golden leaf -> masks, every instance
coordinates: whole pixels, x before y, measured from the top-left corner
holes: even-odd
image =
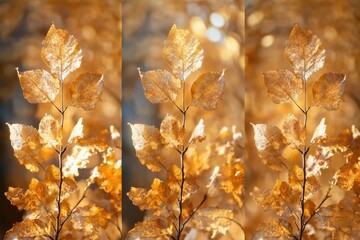
[[[286,59],[294,70],[294,73],[300,78],[306,81],[312,74],[323,67],[325,59],[325,51],[319,38],[310,31],[306,29],[300,28],[298,24],[295,24],[291,32],[285,48],[284,55]]]
[[[162,148],[161,136],[159,130],[155,127],[142,124],[129,124],[131,128],[132,132],[132,139],[134,147],[136,151],[136,155],[139,159],[142,164],[147,166],[150,170],[154,172],[158,172],[161,170],[161,166],[163,161],[159,155]]]
[[[305,129],[299,121],[293,114],[289,114],[286,118],[283,126],[283,130],[282,132],[286,139],[291,143],[291,147],[300,149],[301,148],[305,145],[305,137],[306,139],[305,133]]]
[[[50,219],[25,219],[21,222],[16,223],[12,226],[14,227],[8,231],[7,232],[4,238],[5,240],[22,239],[39,239],[41,236],[41,239],[45,238],[49,235],[51,228],[50,221],[51,223]]]
[[[163,56],[165,60],[172,70],[172,71],[175,76],[183,81],[187,79],[189,75],[200,68],[202,64],[203,58],[203,50],[200,46],[199,40],[186,29],[177,29],[176,25],[174,24],[171,29],[167,39],[164,43]]]
[[[56,29],[55,25],[52,24],[43,42],[43,46],[41,51],[41,55],[42,59],[47,65],[51,70],[52,73],[64,81],[67,76],[72,72],[80,67],[82,58],[82,51],[76,39],[66,31],[61,29]]]
[[[346,76],[345,74],[329,72],[324,74],[314,83],[312,91],[313,91],[313,97],[315,106],[321,107],[329,111],[338,109],[343,99],[345,91],[346,85]]]
[[[98,153],[97,149],[92,146],[83,146],[75,145],[70,155],[68,155],[64,161],[63,170],[64,175],[67,176],[78,176],[79,174],[78,169],[82,169],[86,168],[88,163],[89,163],[89,158],[97,153]]]
[[[161,219],[148,219],[146,220],[135,224],[135,226],[132,230],[128,232],[126,239],[132,240],[141,239],[145,239],[166,240],[170,240],[171,238],[171,227],[169,227],[167,221],[165,221]]]
[[[294,191],[292,184],[291,186],[287,183],[283,181],[277,180],[272,190],[268,190],[262,191],[258,188],[254,188],[254,190],[251,194],[254,199],[257,203],[259,205],[266,211],[273,210],[280,216],[284,216],[288,217],[292,216],[293,212],[295,212],[297,204],[298,204],[300,199],[301,191]]]
[[[197,78],[194,82],[191,87],[192,105],[196,106],[205,110],[214,110],[221,99],[224,89],[225,85],[224,80],[224,70],[222,73],[216,72],[210,72],[204,73]]]
[[[304,217],[307,218],[309,217],[315,212],[316,206],[314,202],[311,200],[309,199],[305,201],[304,206]]]
[[[101,101],[101,95],[103,91],[104,83],[103,79],[103,75],[99,73],[86,72],[81,74],[75,79],[71,82],[69,86],[70,96],[70,105],[74,107],[79,107],[86,111],[94,110],[96,105],[98,101]]]
[[[97,232],[99,228],[106,228],[109,222],[109,219],[111,219],[111,214],[104,209],[93,204],[88,204],[88,205],[81,207],[76,208],[72,215],[71,216],[71,221],[73,224],[74,229],[82,230],[85,234],[90,235],[88,236],[96,235]]]
[[[167,115],[163,120],[161,123],[160,129],[160,133],[161,135],[164,139],[164,143],[170,145],[170,147],[178,148],[179,146],[183,145],[184,131],[184,129],[178,119],[171,115]]]
[[[166,183],[173,191],[178,197],[180,193],[179,183],[182,181],[182,176],[181,169],[177,166],[172,164],[168,170],[167,179],[166,178]],[[183,202],[187,199],[189,199],[199,188],[194,177],[187,175],[186,174],[183,189]]]
[[[329,163],[328,159],[334,155],[328,148],[320,146],[319,145],[317,149],[315,155],[309,155],[307,159],[306,160],[306,167],[307,177],[315,176],[319,176],[321,175],[321,171],[322,169],[326,169],[329,167]]]
[[[203,119],[200,119],[199,122],[194,129],[189,140],[189,144],[199,143],[205,140],[206,138],[206,136],[204,132],[204,123]]]
[[[298,166],[295,163],[290,170],[288,177],[289,184],[292,188],[293,192],[294,191],[302,192],[303,178],[304,174],[303,173],[303,169]],[[305,199],[306,200],[312,197],[314,194],[320,190],[320,186],[315,176],[311,176],[307,176],[306,178]]]
[[[71,132],[68,140],[68,144],[72,143],[76,143],[79,140],[84,138],[83,133],[83,120],[84,119],[80,118],[72,130],[72,132]]]
[[[289,240],[294,239],[292,232],[292,228],[290,223],[283,219],[279,220],[272,220],[269,222],[263,223],[258,226],[256,234],[253,237],[254,240],[270,239],[285,240]]]
[[[42,103],[53,102],[59,92],[60,88],[60,81],[52,76],[51,74],[44,70],[32,70],[24,72],[20,72],[16,68],[20,82],[23,92],[25,100],[26,99],[31,103]]]
[[[211,237],[212,239],[216,237],[216,236],[220,234],[225,235],[230,227],[232,221],[228,220],[233,218],[233,214],[231,210],[218,208],[214,207],[209,207],[205,208],[202,208],[198,210],[192,219],[192,224],[193,224],[195,228],[206,231],[211,233]]]
[[[243,204],[243,200],[241,197],[241,195],[244,189],[245,183],[245,169],[244,164],[239,161],[235,161],[233,162],[224,164],[220,168],[219,175],[220,173],[220,188],[224,190],[225,192],[230,193],[231,193],[240,206]]]
[[[262,158],[263,162],[271,168],[276,171],[281,171],[284,163],[286,159],[281,156],[283,151],[287,144],[287,142],[285,138],[282,134],[280,130],[275,126],[268,126],[265,124],[252,124],[254,131],[255,135],[254,136],[255,144],[258,150],[260,158]]]
[[[121,148],[122,144],[121,142],[122,138],[121,140],[121,135],[119,131],[112,125],[111,124],[110,129],[111,137],[113,145],[112,143],[112,145],[117,148]]]
[[[311,141],[310,141],[313,145],[313,143],[317,143],[326,138],[327,138],[326,131],[326,129],[325,118],[322,118],[319,124],[316,128],[313,135]]]
[[[45,160],[41,158],[41,149],[43,146],[41,142],[39,133],[36,129],[30,126],[19,124],[7,124],[10,130],[10,138],[12,146],[14,150],[14,155],[18,160],[20,164],[25,166],[29,171],[33,172],[37,172],[39,169],[38,165]]]
[[[335,177],[336,181],[337,179],[337,185],[342,188],[349,191],[350,190],[355,187],[355,183],[359,183],[360,181],[360,162],[354,164],[350,163],[346,163],[336,172]]]
[[[44,145],[44,147],[51,148],[56,148],[56,147],[61,145],[62,143],[62,132],[60,123],[50,115],[45,114],[47,115],[41,119],[39,126],[39,130],[38,131],[40,135],[41,139],[41,141]]]
[[[302,80],[294,75],[294,74],[287,70],[276,70],[274,71],[269,71],[263,74],[265,85],[268,90],[268,94],[272,101],[277,104],[284,103],[297,100],[302,92],[303,90],[303,85]]]
[[[141,72],[138,68],[142,84],[145,94],[146,98],[152,103],[156,104],[157,103],[172,102],[176,101],[178,95],[181,89],[181,83],[179,79],[175,77],[169,72],[165,70],[154,70],[145,72]]]

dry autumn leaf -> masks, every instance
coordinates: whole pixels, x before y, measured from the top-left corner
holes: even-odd
[[[73,128],[71,132],[68,140],[68,144],[72,143],[76,143],[79,140],[84,138],[83,133],[83,125],[82,118],[79,118],[78,122],[76,124]]]
[[[166,240],[170,240],[171,238],[171,230],[166,221],[165,221],[161,219],[148,219],[141,222],[135,224],[135,227],[130,231],[129,232],[127,236],[127,239],[131,240],[140,239],[149,239]]]
[[[299,121],[293,114],[289,114],[285,120],[282,132],[286,139],[291,143],[291,147],[301,149],[305,144],[305,140],[306,138],[305,133],[305,129]]]
[[[189,75],[200,68],[202,64],[203,58],[203,50],[200,46],[199,40],[186,29],[177,29],[176,25],[174,24],[171,29],[167,39],[164,43],[163,53],[163,57],[170,67],[172,71],[175,76],[183,81],[187,79]]]
[[[224,70],[222,73],[216,72],[208,72],[204,73],[197,78],[194,82],[191,87],[192,105],[201,108],[205,110],[214,110],[221,99],[222,95],[224,91],[225,84],[224,79]]]
[[[338,109],[343,99],[345,91],[346,85],[346,78],[345,74],[329,72],[324,74],[314,83],[313,88],[313,94],[314,102],[315,106],[321,107],[329,111]]]
[[[198,124],[195,127],[191,135],[189,140],[189,144],[199,143],[205,140],[206,138],[206,134],[205,136],[204,129],[205,127],[203,119],[200,119]]]
[[[253,237],[254,240],[270,239],[285,240],[289,240],[294,239],[294,237],[292,233],[292,229],[291,224],[287,221],[283,219],[280,221],[272,220],[269,222],[263,223],[258,226],[257,232]]]
[[[62,81],[64,81],[68,75],[80,67],[82,58],[82,51],[76,39],[66,31],[62,29],[57,29],[54,24],[52,24],[43,42],[43,46],[41,51],[41,55],[42,59],[47,65],[50,69],[52,73],[56,76]]]
[[[147,166],[151,171],[156,172],[160,172],[162,165],[162,160],[159,155],[162,147],[162,142],[161,135],[159,129],[155,128],[155,127],[142,124],[129,124],[131,128],[132,132],[132,139],[134,147],[136,151],[136,155],[139,159],[142,164]]]
[[[310,141],[313,145],[313,143],[317,143],[326,138],[327,137],[326,133],[326,129],[325,118],[322,118],[319,124],[316,128],[313,135],[311,141]]]
[[[69,87],[70,95],[70,105],[74,107],[79,107],[86,111],[94,110],[97,102],[101,100],[101,95],[103,91],[104,83],[103,79],[103,75],[99,73],[86,72],[81,74],[75,79],[71,82]]]
[[[164,140],[164,144],[166,144],[170,145],[170,147],[178,148],[179,146],[183,145],[184,129],[178,119],[171,115],[167,115],[163,120],[161,123],[160,129],[160,133]]]
[[[286,59],[294,70],[294,72],[297,76],[305,81],[315,72],[323,67],[325,60],[325,51],[319,38],[315,35],[309,30],[302,28],[297,24],[295,24],[291,32],[285,48],[284,55]]]
[[[40,136],[37,130],[30,126],[19,124],[7,124],[10,130],[10,136],[11,144],[14,150],[14,155],[18,160],[20,164],[25,166],[29,171],[33,172],[37,172],[39,169],[39,164],[45,160],[41,156],[41,150],[43,146]]]
[[[61,126],[59,122],[54,118],[50,115],[45,115],[41,120],[39,124],[39,129],[38,131],[40,135],[41,139],[41,141],[44,145],[44,147],[51,148],[56,148],[56,147],[61,145],[62,143],[62,135]]]
[[[175,77],[169,72],[165,70],[155,70],[144,72],[142,72],[138,69],[141,80],[145,93],[146,98],[152,103],[156,104],[157,103],[169,102],[172,101],[172,102],[176,101],[178,95],[181,89],[181,83],[179,79]]]
[[[98,152],[95,146],[81,146],[77,145],[73,147],[71,154],[67,156],[64,160],[63,171],[65,176],[78,176],[79,174],[78,169],[82,169],[86,168],[88,163],[89,163],[89,158]]]
[[[296,76],[288,70],[277,70],[273,71],[270,71],[263,74],[266,88],[267,87],[269,96],[275,104],[290,102],[298,99],[303,90],[303,84],[301,78]]]
[[[7,232],[4,238],[5,239],[35,239],[44,238],[44,239],[49,235],[51,226],[49,221],[46,219],[26,219],[21,222],[15,223],[12,229],[8,231]]]
[[[53,102],[60,90],[60,81],[52,76],[51,74],[44,70],[32,70],[24,72],[20,72],[16,68],[20,83],[23,90],[24,98],[28,100],[31,103],[40,103]]]

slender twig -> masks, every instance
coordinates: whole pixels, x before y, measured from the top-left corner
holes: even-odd
[[[191,221],[191,219],[198,210],[203,204],[206,201],[207,197],[207,191],[204,195],[202,200],[197,207],[193,210],[189,216],[184,222],[181,228],[181,232],[185,227],[185,226],[190,219]]]
[[[304,225],[306,226],[319,210],[323,204],[324,204],[327,199],[331,197],[330,194],[330,192],[332,188],[332,186],[330,186],[326,194],[320,203],[316,208],[314,211],[306,221]]]

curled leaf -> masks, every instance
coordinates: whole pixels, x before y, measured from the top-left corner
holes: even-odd
[[[268,90],[268,94],[272,101],[277,104],[284,103],[297,100],[303,90],[302,80],[289,71],[287,70],[277,70],[273,71],[263,73],[265,84]]]
[[[346,78],[345,74],[329,72],[324,74],[314,83],[313,88],[313,94],[314,102],[315,106],[321,107],[329,111],[338,109],[343,99],[345,91],[346,85]]]
[[[82,56],[82,51],[76,39],[66,31],[61,29],[57,29],[54,24],[52,24],[43,42],[43,46],[41,51],[41,55],[42,59],[47,65],[51,70],[52,73],[58,77],[63,81],[69,74],[79,68],[81,64]]]
[[[175,77],[169,72],[165,70],[157,70],[141,72],[139,68],[139,74],[142,82],[143,90],[144,88],[146,98],[152,103],[156,104],[157,103],[162,103],[166,102],[175,101],[181,89],[181,83],[179,79]]]
[[[203,50],[200,46],[199,40],[186,29],[177,29],[176,25],[174,24],[171,29],[167,39],[164,43],[163,56],[165,60],[171,68],[175,76],[180,79],[184,81],[188,78],[189,75],[201,67],[203,59]]]
[[[161,135],[159,129],[155,128],[155,127],[142,124],[129,124],[131,128],[132,132],[132,139],[134,147],[136,151],[136,155],[139,159],[142,164],[147,166],[150,170],[154,172],[158,172],[161,170],[162,160],[159,155],[162,147]]]
[[[39,126],[39,130],[38,130],[41,137],[41,141],[44,145],[45,147],[50,148],[56,148],[56,147],[61,145],[62,137],[62,132],[61,127],[59,122],[50,115],[44,115],[46,116],[41,119]]]
[[[224,89],[225,85],[224,80],[224,70],[222,73],[216,72],[210,72],[204,73],[197,78],[191,87],[192,105],[196,106],[205,110],[214,110],[221,99]]]
[[[81,74],[75,79],[71,82],[69,87],[70,95],[70,105],[74,107],[79,107],[86,111],[94,110],[97,102],[101,100],[101,95],[103,91],[104,83],[103,79],[103,75],[99,73],[86,72]]]
[[[17,72],[20,82],[20,84],[23,90],[24,98],[28,100],[31,103],[40,103],[53,102],[60,90],[60,81],[52,76],[51,74],[44,70],[32,70],[23,72],[19,72],[17,68]]]
[[[189,144],[192,144],[204,141],[206,138],[206,136],[204,132],[204,123],[203,119],[200,119],[199,122],[194,129],[189,140]]]
[[[295,24],[291,32],[285,48],[284,55],[286,59],[294,70],[294,73],[300,78],[306,81],[312,74],[323,67],[325,59],[325,50],[319,38],[310,31],[310,30],[302,28],[297,24]]]
[[[181,123],[180,123],[178,119],[171,115],[167,115],[162,122],[160,128],[160,133],[163,138],[164,138],[165,144],[169,144],[171,147],[175,147],[176,148],[181,145],[183,144],[184,130]]]
[[[36,129],[30,126],[19,124],[7,124],[10,130],[10,136],[11,144],[14,150],[14,155],[18,160],[20,164],[25,166],[29,171],[33,172],[37,172],[39,169],[39,163],[44,161],[41,156],[41,148],[44,146],[41,142],[39,133]]]

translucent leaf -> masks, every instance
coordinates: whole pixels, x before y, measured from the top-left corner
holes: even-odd
[[[98,101],[101,101],[101,95],[103,91],[104,83],[102,74],[90,72],[86,72],[81,74],[75,79],[71,82],[69,87],[70,95],[70,105],[74,107],[79,107],[86,111],[94,110],[96,105]]]
[[[150,170],[154,172],[158,172],[161,170],[162,160],[159,155],[162,148],[162,144],[161,137],[159,130],[155,127],[142,124],[129,124],[131,128],[132,132],[132,139],[134,147],[136,151],[136,155],[139,159],[142,164],[147,166]]]
[[[129,230],[127,237],[125,238],[131,240],[142,239],[148,239],[165,240],[169,240],[171,239],[170,234],[170,230],[167,224],[167,222],[161,219],[149,219],[142,222],[136,223],[134,228],[130,231]]]
[[[88,204],[87,206],[81,207],[76,208],[76,209],[71,216],[71,221],[73,224],[74,229],[82,230],[85,233],[91,236],[91,235],[96,234],[97,230],[101,228],[106,228],[109,222],[109,219],[111,219],[111,214],[104,209],[93,204]]]
[[[292,228],[290,223],[285,220],[282,219],[281,221],[277,220],[272,220],[269,222],[265,222],[259,225],[257,229],[257,231],[253,237],[254,240],[272,239],[285,240],[289,240],[294,239],[292,232]]]
[[[245,169],[244,164],[243,164],[239,161],[235,161],[233,162],[224,164],[220,168],[219,175],[220,173],[220,188],[224,190],[225,192],[230,193],[233,195],[234,199],[238,202],[241,207],[244,200],[240,197],[244,189],[245,183]]]
[[[204,123],[203,119],[200,119],[199,122],[194,129],[189,140],[189,144],[199,143],[205,140],[206,138],[206,136],[204,132]]]
[[[303,176],[304,176],[302,167],[301,169],[297,164],[294,164],[290,170],[288,178],[289,185],[292,187],[293,191],[297,190],[298,192],[302,192]],[[320,190],[320,186],[318,182],[316,177],[314,175],[312,176],[307,176],[306,181],[305,196],[305,200],[306,200],[312,197],[313,195],[314,194]]]
[[[313,136],[310,142],[313,144],[313,143],[317,143],[326,138],[327,138],[326,131],[326,129],[325,118],[322,118],[319,124],[316,128],[314,132]]]
[[[82,169],[86,168],[89,162],[89,158],[97,153],[98,153],[97,149],[92,146],[83,146],[75,145],[70,155],[68,155],[64,161],[63,171],[65,176],[78,176],[79,174],[78,169]]]
[[[162,103],[166,102],[175,101],[181,89],[181,83],[179,79],[175,77],[169,72],[165,70],[157,70],[142,72],[138,68],[141,79],[143,88],[145,92],[145,96],[150,102],[155,104],[158,103]]]
[[[184,133],[184,129],[178,119],[171,115],[167,115],[163,120],[160,127],[160,133],[161,135],[164,139],[165,144],[169,144],[171,148],[172,147],[177,148],[183,144]]]
[[[283,131],[282,132],[285,137],[291,144],[292,148],[299,148],[299,149],[305,145],[305,137],[306,139],[305,133],[305,129],[299,121],[293,114],[289,114],[285,120],[283,127]]]
[[[268,165],[271,168],[276,171],[281,171],[284,163],[286,159],[281,156],[283,151],[287,144],[287,142],[285,138],[282,134],[280,130],[275,126],[268,126],[265,124],[252,124],[254,131],[255,135],[254,136],[255,144],[258,150],[260,158],[263,160],[264,164]]]
[[[224,70],[222,73],[214,72],[210,72],[204,73],[197,78],[194,82],[191,87],[192,105],[196,106],[205,110],[214,110],[221,99],[222,95],[224,91],[225,84],[224,79]]]
[[[257,203],[259,205],[266,211],[272,210],[276,212],[280,216],[285,216],[290,217],[297,210],[297,206],[300,200],[301,191],[297,191],[293,190],[293,186],[283,181],[277,180],[272,190],[261,190],[258,188],[254,188],[254,190],[251,194],[254,199]]]
[[[54,165],[50,164],[47,168],[45,172],[45,178],[46,182],[45,183],[48,188],[52,188],[54,187],[56,194],[57,197],[58,193],[58,184],[60,181],[61,176],[60,175],[60,169]],[[77,185],[73,178],[70,178],[66,176],[63,176],[62,182],[62,186],[61,199],[64,200],[70,197],[72,193],[74,193],[77,189]]]
[[[171,29],[167,39],[164,43],[163,56],[165,60],[172,70],[172,71],[176,77],[184,81],[188,78],[189,75],[200,68],[202,64],[203,58],[203,50],[200,46],[199,40],[186,29],[177,29],[176,25],[174,24]]]
[[[76,143],[79,139],[83,139],[84,138],[83,133],[83,120],[84,119],[80,118],[72,130],[71,134],[70,135],[68,140],[68,144],[72,143]]]
[[[195,228],[206,231],[211,233],[211,237],[212,239],[216,237],[217,235],[221,234],[225,235],[227,232],[231,224],[231,222],[232,221],[228,220],[233,218],[233,214],[230,210],[213,207],[209,207],[205,208],[202,208],[197,211],[192,220],[192,224],[193,224]]]
[[[38,129],[41,138],[41,142],[43,143],[45,147],[50,148],[56,148],[56,147],[61,145],[62,143],[62,132],[60,123],[50,115],[45,114],[47,115],[41,119],[39,126],[39,131]]]
[[[54,24],[52,24],[43,43],[41,54],[42,59],[50,68],[52,73],[58,77],[63,81],[69,74],[80,67],[81,63],[82,56],[82,52],[78,43],[76,39],[66,31],[61,29],[57,29]]]
[[[177,166],[172,164],[168,170],[168,173],[166,181],[167,185],[172,189],[175,194],[175,195],[179,196],[180,192],[180,190],[179,185],[182,180],[182,176],[181,169]],[[186,176],[185,177],[185,181],[183,187],[183,202],[187,199],[189,199],[199,188],[194,177],[188,175]]]
[[[329,151],[327,147],[318,146],[317,150],[315,155],[309,155],[307,159],[306,160],[306,167],[307,177],[315,176],[320,176],[321,174],[322,169],[327,169],[329,166],[329,161],[328,159],[334,155],[331,151]]]
[[[122,144],[121,142],[122,138],[121,140],[121,135],[119,131],[112,125],[110,127],[111,138],[113,142],[113,146],[117,148],[121,148]]]
[[[306,80],[315,72],[323,67],[325,59],[325,51],[319,38],[310,31],[306,29],[300,28],[298,24],[295,24],[288,39],[284,53],[285,58],[293,69],[295,74],[300,78]]]
[[[20,164],[25,166],[29,171],[33,172],[37,172],[39,169],[39,164],[45,160],[41,158],[41,149],[43,146],[40,140],[40,136],[37,130],[30,126],[19,124],[8,124],[10,131],[10,136],[11,144],[14,150],[14,155],[18,160]]]
[[[17,68],[17,72],[20,82],[20,84],[23,90],[24,98],[28,100],[31,103],[40,103],[53,102],[60,90],[60,81],[52,76],[51,74],[44,70],[32,70],[23,72],[19,72]]]
[[[7,232],[4,238],[5,240],[22,239],[38,239],[39,237],[43,237],[43,239],[46,239],[50,232],[50,222],[51,222],[48,218],[47,220],[43,219],[44,220],[36,219],[25,219],[21,222],[18,222],[13,225],[13,228],[8,231]]]
[[[344,95],[346,86],[346,78],[345,74],[329,72],[324,74],[314,83],[313,88],[313,97],[315,106],[321,107],[329,111],[339,109],[340,104],[343,100]]]
[[[354,164],[350,163],[346,163],[337,171],[335,175],[335,179],[337,180],[337,185],[342,188],[346,190],[351,190],[354,186],[355,188],[355,184],[360,182],[360,163],[356,163]]]
[[[268,94],[272,101],[277,104],[289,102],[297,100],[302,92],[303,88],[302,80],[294,75],[294,74],[287,70],[277,70],[273,71],[269,71],[263,74],[265,85],[268,90]]]

